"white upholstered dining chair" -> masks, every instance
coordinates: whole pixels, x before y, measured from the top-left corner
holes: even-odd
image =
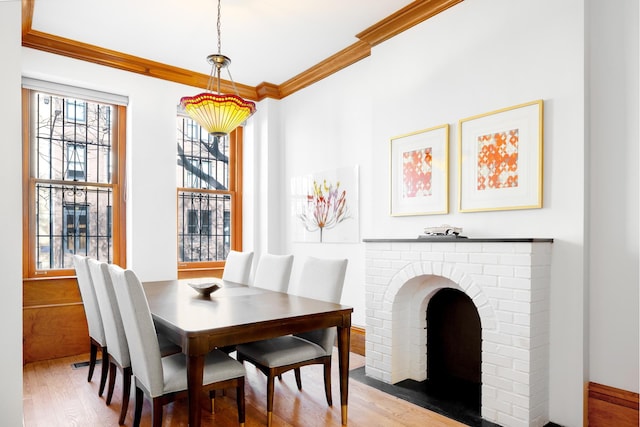
[[[134,427],[139,427],[144,396],[151,400],[152,411],[152,427],[161,427],[163,407],[166,403],[188,397],[186,356],[182,353],[161,357],[156,331],[149,306],[141,283],[133,271],[123,269],[114,265],[108,266],[125,329],[131,360],[133,374],[135,378],[136,392]],[[245,369],[240,363],[219,350],[215,350],[206,355],[203,376],[203,388],[213,398],[214,390],[232,387],[236,387],[239,424],[243,427],[245,420],[244,381]],[[200,405],[200,402],[189,402],[189,405]]]
[[[88,263],[102,317],[106,340],[108,344],[107,352],[110,369],[109,381],[106,404],[110,404],[112,399],[115,381],[115,368],[116,364],[122,371],[123,383],[122,387],[123,391],[119,424],[123,425],[128,407],[131,384],[131,367],[127,342],[115,295],[106,264],[90,258]]]
[[[223,271],[222,278],[224,281],[236,283],[244,285],[248,285],[251,271],[253,256],[253,252],[243,252],[231,250],[228,254],[226,259],[225,266]]]
[[[223,271],[222,278],[223,282],[229,282],[244,285],[248,285],[249,283],[254,253],[252,252],[244,252],[231,250],[228,254],[225,262],[225,266]],[[219,348],[224,352],[228,354],[234,351],[236,346],[232,345]]]
[[[130,395],[132,370],[128,344],[118,304],[108,268],[108,264],[94,259],[88,259],[88,264],[102,318],[107,346],[109,366],[109,383],[107,389],[106,405],[110,405],[112,398],[115,384],[117,367],[121,370],[123,381],[121,410],[119,420],[120,425],[124,424]],[[181,348],[159,334],[158,339],[161,355],[168,355],[181,352]]]
[[[267,253],[260,256],[252,285],[260,288],[267,289],[279,292],[287,292],[294,258],[293,255],[276,255]]]
[[[275,377],[289,370],[294,370],[297,387],[301,390],[300,368],[305,365],[322,364],[324,368],[325,393],[328,405],[332,406],[331,385],[331,360],[336,331],[336,327],[243,344],[237,346],[237,360],[242,361],[248,361],[254,365],[267,376],[267,425],[271,426],[272,421]],[[332,302],[339,303],[344,282],[348,259],[324,259],[309,257],[305,262],[302,270],[299,285],[293,290],[296,295]],[[289,293],[293,293],[291,287]]]
[[[87,381],[91,381],[97,360],[97,351],[101,350],[102,360],[101,372],[98,395],[102,396],[106,382],[108,371],[108,356],[106,340],[102,318],[97,300],[94,285],[90,273],[88,263],[88,257],[77,254],[73,256],[73,260],[80,292],[83,303],[87,324],[90,341],[90,352],[89,369]]]

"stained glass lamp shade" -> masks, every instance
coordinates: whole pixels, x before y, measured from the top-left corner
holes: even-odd
[[[211,134],[218,136],[222,136],[226,135],[241,124],[253,114],[256,110],[255,103],[245,100],[237,95],[229,94],[220,94],[205,92],[194,96],[181,98],[181,105],[190,117]]]

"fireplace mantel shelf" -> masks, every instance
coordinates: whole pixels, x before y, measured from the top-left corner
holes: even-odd
[[[406,238],[371,238],[363,239],[363,242],[369,243],[407,242],[414,243],[426,242],[430,243],[439,242],[479,243],[502,243],[506,242],[511,243],[553,243],[553,238],[470,238],[446,236],[434,236],[432,237]]]

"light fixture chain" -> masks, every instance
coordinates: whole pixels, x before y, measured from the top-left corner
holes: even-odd
[[[218,0],[217,21],[217,35],[218,39],[217,44],[218,50],[218,54],[221,54],[221,0]]]
[[[232,84],[233,88],[235,94],[239,96],[239,92],[234,81],[230,71],[230,69],[231,68],[227,67],[227,72],[229,76],[229,79]]]

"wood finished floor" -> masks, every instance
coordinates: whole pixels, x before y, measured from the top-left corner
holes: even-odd
[[[120,409],[122,378],[118,371],[114,396],[110,406],[105,405],[106,389],[102,398],[97,395],[100,367],[96,368],[92,381],[87,383],[88,367],[72,368],[73,363],[88,361],[88,354],[28,364],[24,366],[24,383],[23,398],[25,427],[70,427],[117,426]],[[324,395],[321,366],[302,367],[302,391],[297,390],[293,372],[286,373],[281,381],[276,380],[273,422],[274,427],[341,427],[337,362],[334,354],[332,381],[333,407],[328,407]],[[379,391],[354,380],[350,380],[349,391],[348,426],[359,427],[429,426],[436,427],[464,426],[455,421]],[[266,426],[266,377],[246,362],[247,379],[246,390],[246,427]],[[203,411],[202,426],[215,426],[234,427],[238,425],[234,391],[230,390],[223,396],[216,399],[216,413],[212,414]],[[163,426],[187,426],[187,406],[184,400],[164,406]],[[143,407],[142,426],[151,426],[150,405],[146,400]],[[351,369],[364,365],[364,357],[351,353]],[[134,400],[133,391],[125,424],[132,426]]]

